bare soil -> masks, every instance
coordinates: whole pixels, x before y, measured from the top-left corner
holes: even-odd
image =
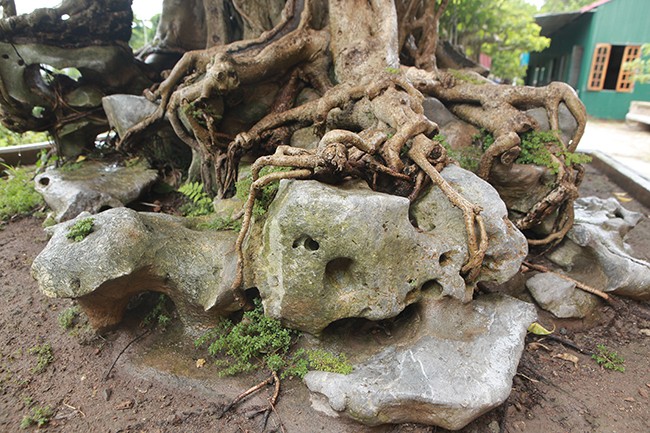
[[[49,299],[40,293],[30,275],[30,265],[47,242],[40,220],[27,218],[7,224],[0,233],[0,408],[0,432],[18,432],[21,420],[35,408],[49,406],[53,411],[52,419],[41,430],[55,432],[262,432],[263,416],[250,417],[256,408],[264,405],[272,390],[267,388],[221,417],[222,408],[241,392],[266,378],[264,373],[228,378],[218,378],[216,368],[209,362],[200,369],[196,361],[207,356],[205,352],[194,348],[192,338],[184,334],[176,320],[166,331],[147,331],[140,326],[146,306],[134,308],[120,328],[98,338],[81,329],[67,331],[56,321],[59,314],[74,304],[71,300]],[[583,353],[557,341],[529,336],[510,397],[504,405],[484,415],[462,430],[466,432],[613,432],[644,433],[650,431],[650,311],[648,303],[625,300],[623,308],[616,311],[604,303],[589,317],[583,320],[558,320],[540,311],[540,323],[557,330],[554,335],[582,349]],[[369,428],[341,418],[330,418],[311,408],[308,391],[297,379],[282,381],[282,392],[274,414],[269,417],[267,431],[280,431],[278,420],[282,420],[287,432],[319,432],[418,433],[444,431],[438,428],[408,424]],[[581,195],[611,197],[620,190],[594,169],[588,169]],[[625,358],[625,373],[602,369],[588,356],[598,344],[603,344]],[[650,261],[650,223],[646,217],[627,237],[637,257]],[[40,373],[34,370],[38,359],[30,350],[45,344],[52,346],[53,361]],[[647,216],[649,211],[633,200],[623,205]],[[577,365],[556,355],[572,354],[578,358]],[[126,347],[109,375],[110,367]]]

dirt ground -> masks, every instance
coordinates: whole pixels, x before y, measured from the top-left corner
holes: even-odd
[[[83,331],[69,332],[56,321],[59,314],[73,305],[71,300],[48,299],[40,293],[30,275],[30,264],[47,242],[40,220],[27,218],[7,224],[0,233],[0,415],[0,432],[19,432],[21,420],[38,408],[50,407],[53,417],[41,430],[52,432],[261,432],[262,417],[249,417],[255,408],[263,405],[271,392],[270,387],[219,418],[223,406],[244,390],[265,378],[263,373],[232,378],[217,378],[215,367],[209,364],[197,369],[197,360],[206,356],[205,352],[194,348],[192,339],[183,334],[177,320],[163,333],[159,331],[146,332],[139,325],[145,312],[136,307],[118,330],[99,337],[92,337]],[[462,430],[467,433],[532,432],[613,432],[644,433],[650,431],[650,308],[649,304],[626,300],[624,309],[616,311],[604,304],[585,320],[558,320],[540,312],[540,322],[550,328],[556,327],[556,336],[587,352],[593,352],[602,343],[625,359],[625,373],[601,369],[589,356],[556,341],[529,336],[511,395],[504,405],[484,415]],[[279,431],[278,419],[282,420],[287,432],[380,433],[409,433],[442,432],[440,428],[409,424],[365,427],[341,418],[329,418],[311,408],[309,393],[298,380],[285,380],[275,414],[269,417],[267,431]],[[608,198],[621,191],[595,170],[589,168],[581,194]],[[650,261],[650,223],[646,217],[627,237],[637,257]],[[40,372],[36,371],[38,356],[33,350],[51,345],[53,360]],[[624,206],[648,215],[649,210],[632,200]],[[577,357],[577,365],[556,356],[568,353]],[[108,376],[111,365],[126,348]]]

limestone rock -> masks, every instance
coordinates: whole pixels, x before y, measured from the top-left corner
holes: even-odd
[[[453,430],[460,429],[477,417],[503,403],[510,393],[512,382],[523,348],[527,328],[536,316],[534,306],[509,297],[499,295],[482,297],[467,305],[449,298],[435,299],[429,296],[423,301],[418,315],[422,320],[417,334],[408,341],[392,345],[354,368],[350,375],[312,371],[305,376],[304,381],[311,391],[327,401],[332,410],[369,425],[410,422],[434,425]]]
[[[583,197],[575,201],[575,223],[563,242],[547,257],[554,262],[568,270],[572,277],[605,291],[644,300],[650,299],[650,263],[631,256],[629,247],[624,241],[624,237],[642,218],[641,214],[626,210],[615,198],[603,199],[595,197]]]
[[[111,127],[115,129],[120,137],[123,137],[127,130],[144,119],[146,117],[152,114],[159,106],[142,96],[123,94],[114,94],[102,98],[101,103]]]
[[[168,294],[175,304],[183,321],[189,325],[199,326],[212,323],[222,314],[238,309],[230,289],[235,273],[236,256],[234,252],[235,232],[200,232],[189,229],[184,219],[163,214],[142,213],[126,208],[114,208],[94,216],[94,230],[83,240],[75,242],[66,237],[69,228],[79,219],[90,214],[82,214],[75,220],[62,223],[51,228],[52,239],[32,264],[32,274],[37,281],[42,292],[51,297],[77,298],[95,328],[107,328],[118,324],[130,299],[136,294],[146,291],[154,291]]]
[[[598,305],[598,301],[595,296],[577,289],[575,284],[556,275],[545,273],[539,273],[530,278],[526,282],[526,286],[539,306],[559,318],[583,318]]]
[[[35,178],[35,186],[37,191],[42,194],[48,206],[54,210],[56,221],[64,221],[75,217],[84,211],[96,213],[106,209],[124,206],[137,198],[157,180],[157,172],[142,165],[136,165],[128,167],[102,162],[84,161],[79,168],[73,170],[59,169],[49,169]]]
[[[407,306],[420,299],[422,288],[437,287],[441,293],[467,302],[472,298],[473,286],[466,286],[459,272],[467,257],[466,237],[462,214],[436,189],[412,207],[419,230],[409,221],[409,201],[405,198],[375,192],[358,183],[335,187],[313,181],[282,181],[280,189],[268,212],[261,236],[261,247],[252,253],[255,285],[260,291],[266,313],[282,320],[290,327],[317,334],[334,321],[345,318],[356,317],[378,320],[396,316]],[[507,219],[505,208],[492,188],[473,174],[453,165],[443,170],[443,176],[465,196],[483,207],[491,245],[480,278],[504,281],[516,273],[527,252],[526,240]]]

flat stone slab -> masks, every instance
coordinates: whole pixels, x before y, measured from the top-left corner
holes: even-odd
[[[140,164],[129,166],[122,166],[112,163],[93,161],[83,161],[79,167],[73,169],[59,168],[50,168],[35,178],[35,189],[42,194],[49,207],[54,210],[56,222],[66,221],[73,218],[85,211],[93,214],[109,208],[121,207],[135,200],[157,180],[158,176],[157,171]]]
[[[438,426],[453,430],[460,429],[481,415],[503,403],[509,394],[523,348],[527,328],[536,318],[535,307],[531,304],[501,295],[489,295],[465,305],[451,298],[436,299],[432,297],[425,298],[418,315],[422,320],[418,332],[411,340],[391,346],[357,366],[350,375],[312,371],[305,376],[304,381],[320,403],[326,403],[332,410],[368,425],[411,422]]]

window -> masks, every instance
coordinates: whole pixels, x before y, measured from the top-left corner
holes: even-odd
[[[605,44],[597,44],[595,48],[588,80],[587,89],[592,91],[613,90],[620,92],[633,92],[633,79],[631,71],[624,70],[623,66],[626,62],[634,60],[640,56],[640,46],[628,46]]]

